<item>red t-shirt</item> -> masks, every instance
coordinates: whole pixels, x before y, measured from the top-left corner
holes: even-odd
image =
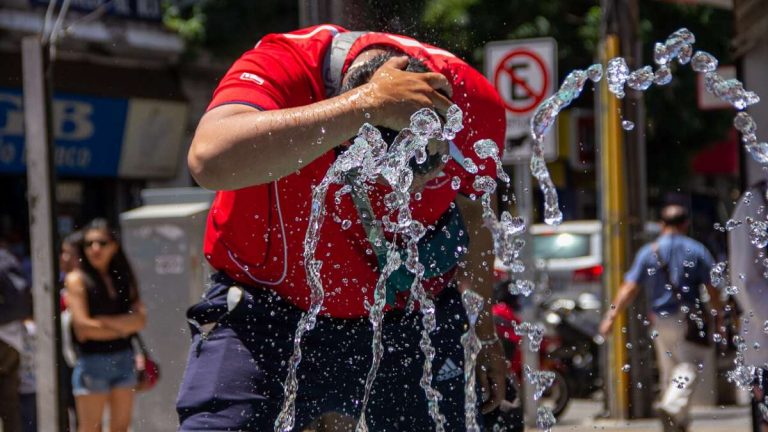
[[[267,184],[253,186],[233,191],[218,191],[209,215],[204,245],[205,256],[214,268],[245,284],[267,287],[303,310],[308,310],[310,289],[306,280],[303,253],[313,187],[319,183],[336,157],[331,150],[296,173]],[[229,103],[247,104],[264,111],[303,106],[325,99],[323,64],[334,35],[348,31],[335,25],[321,25],[283,34],[268,34],[252,49],[243,54],[232,66],[216,89],[209,109]],[[364,298],[372,302],[374,287],[379,275],[376,256],[373,252],[350,196],[346,194],[338,206],[334,201],[335,187],[328,191],[326,205],[327,212],[315,256],[324,263],[320,272],[326,294],[321,314],[344,318],[365,316]],[[495,165],[489,161],[480,161],[471,148],[475,141],[487,138],[503,144],[505,125],[504,109],[498,94],[481,74],[448,52],[406,37],[381,33],[369,33],[360,37],[350,48],[344,71],[362,49],[373,44],[391,45],[422,61],[432,70],[444,74],[453,85],[453,100],[464,112],[464,130],[453,140],[465,156],[473,158],[480,168],[479,175],[495,176]],[[445,175],[428,182],[420,200],[412,203],[412,216],[427,226],[436,222],[458,194],[450,185],[452,176],[462,177],[461,193],[478,193],[472,187],[472,177],[451,160],[444,169]],[[372,207],[379,219],[384,215],[383,195],[386,191],[382,185],[371,196]],[[445,285],[445,281],[433,280],[425,288],[437,291]],[[270,169],[258,164],[257,149],[253,151],[255,169]],[[353,225],[345,230],[340,223],[346,219]]]

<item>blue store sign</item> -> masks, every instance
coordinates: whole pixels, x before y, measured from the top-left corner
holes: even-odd
[[[53,103],[53,131],[55,147],[53,158],[58,173],[62,175],[113,176],[117,174],[128,103],[128,100],[61,94],[56,94]],[[0,89],[0,172],[13,173],[23,173],[25,169],[23,107],[23,97],[20,91],[12,89]],[[41,122],[30,127],[43,127]]]

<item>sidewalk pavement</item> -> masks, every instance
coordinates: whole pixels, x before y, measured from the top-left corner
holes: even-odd
[[[662,432],[661,425],[657,418],[625,421],[620,421],[604,419],[594,420],[595,415],[602,410],[602,402],[580,399],[572,400],[563,416],[551,431],[556,432],[618,431],[625,432]],[[699,406],[692,409],[692,422],[688,430],[692,432],[751,432],[750,417],[750,406]],[[539,430],[535,428],[526,428],[526,431],[533,432]]]

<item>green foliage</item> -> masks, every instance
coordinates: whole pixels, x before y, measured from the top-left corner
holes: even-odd
[[[164,22],[168,28],[180,34],[185,40],[189,54],[193,55],[202,49],[219,58],[230,59],[240,54],[251,47],[264,35],[273,32],[285,32],[298,28],[298,5],[297,1],[275,0],[261,0],[255,1],[227,0],[169,1],[165,6]]]
[[[205,29],[206,17],[203,11],[202,2],[195,4],[190,8],[183,9],[177,4],[167,1],[163,3],[164,12],[163,19],[164,25],[169,29],[177,33],[184,39],[187,44],[195,44],[205,39]]]

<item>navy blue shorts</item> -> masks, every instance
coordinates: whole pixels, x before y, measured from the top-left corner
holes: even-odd
[[[193,329],[192,345],[177,403],[181,431],[207,430],[228,431],[234,430],[271,431],[281,407],[288,360],[292,352],[294,333],[302,312],[267,289],[246,288],[245,304],[223,319],[201,344],[200,332]],[[299,367],[295,430],[300,430],[324,413],[335,412],[358,418],[371,356],[372,331],[368,319],[348,319],[318,318],[316,328],[305,334],[302,344],[303,358]],[[393,311],[385,315],[383,340],[385,349],[366,414],[370,431],[414,431],[434,429],[423,390],[419,385],[424,357],[419,346],[421,335],[421,314]],[[436,352],[433,364],[433,385],[443,396],[439,409],[446,417],[446,431],[464,431],[463,350],[458,340],[466,327],[466,316],[457,291],[449,287],[435,300],[438,329],[431,335]],[[222,275],[216,275],[204,301],[190,308],[187,316],[201,324],[215,321],[226,311],[226,293],[232,282]]]

